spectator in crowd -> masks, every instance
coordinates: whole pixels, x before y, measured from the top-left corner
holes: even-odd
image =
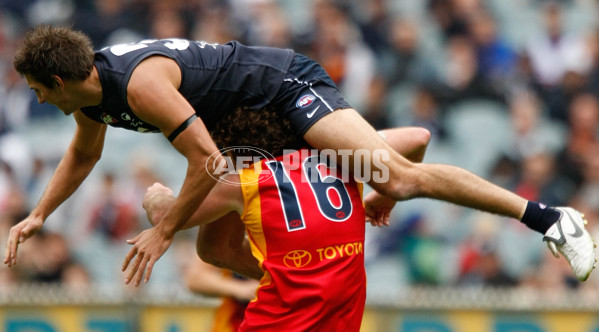
[[[566,135],[564,126],[551,121],[545,116],[546,112],[541,100],[536,95],[532,90],[521,90],[511,95],[508,100],[509,116],[513,132],[514,141],[510,153],[511,158],[519,161],[527,155],[546,152],[555,154],[563,148]]]
[[[324,0],[315,0],[314,17],[315,24],[314,39],[309,53],[316,61],[320,63],[331,78],[347,98],[349,103],[353,105],[357,110],[364,110],[368,91],[373,78],[375,68],[374,63],[374,55],[362,40],[359,30],[351,21],[351,11],[346,3]]]
[[[537,88],[541,97],[547,104],[550,116],[558,120],[567,121],[567,115],[563,112],[568,102],[564,100],[572,89],[572,85],[577,85],[577,81],[581,75],[591,70],[592,58],[584,37],[579,33],[570,33],[564,28],[563,5],[554,1],[550,1],[542,5],[542,11],[545,24],[541,34],[531,38],[526,47],[526,53],[530,60],[533,72],[534,78],[538,83]]]
[[[75,260],[64,237],[60,234],[48,232],[42,232],[36,239],[30,248],[23,253],[23,262],[18,269],[18,274],[20,282],[27,283],[38,283],[61,284],[72,289],[82,289],[89,285],[90,280],[86,268]]]
[[[139,223],[135,208],[119,194],[118,186],[115,182],[117,181],[114,174],[107,173],[102,176],[101,186],[94,200],[94,205],[90,206],[91,219],[90,222],[90,227],[101,234],[109,240],[116,242],[122,242],[139,230]]]
[[[578,188],[584,180],[582,173],[586,161],[591,155],[592,151],[596,151],[599,144],[599,140],[597,136],[599,132],[599,102],[596,96],[592,94],[583,92],[575,96],[570,105],[568,110],[569,124],[569,129],[564,148],[559,154],[560,166],[559,173],[566,178],[574,182]]]
[[[492,14],[488,10],[483,10],[469,16],[467,24],[468,30],[468,35],[474,44],[476,52],[479,70],[485,79],[495,85],[499,85],[504,89],[516,66],[517,55],[510,45],[498,34],[496,22]]]
[[[125,1],[119,0],[89,0],[87,1],[78,1],[75,13],[72,17],[76,28],[87,31],[93,43],[97,47],[101,47],[121,41],[126,42],[136,38],[143,32],[133,29],[136,24]]]
[[[528,155],[522,159],[520,178],[516,186],[515,191],[522,196],[530,199],[542,201],[548,204],[558,206],[567,205],[574,192],[574,185],[566,180],[561,179],[556,173],[557,164],[552,154],[540,153]]]

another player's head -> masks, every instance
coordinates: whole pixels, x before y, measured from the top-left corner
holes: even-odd
[[[56,85],[55,75],[64,80],[83,80],[90,76],[93,67],[94,53],[91,41],[84,33],[64,27],[55,27],[47,25],[40,25],[27,33],[18,49],[14,58],[14,68],[23,76],[27,75],[48,88],[52,88]]]
[[[225,148],[235,146],[246,146],[258,148],[274,156],[282,155],[284,150],[300,149],[307,146],[306,142],[295,133],[289,121],[283,117],[273,109],[267,108],[256,111],[250,110],[246,108],[240,107],[217,123],[216,127],[212,132],[213,139],[220,148]],[[263,155],[256,154],[257,151],[236,149],[232,152],[237,156],[242,156],[263,157]]]

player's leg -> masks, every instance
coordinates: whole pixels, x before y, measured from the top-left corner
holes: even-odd
[[[530,202],[463,169],[451,165],[413,163],[394,151],[383,139],[344,99],[326,72],[315,62],[301,55],[296,55],[277,98],[272,104],[283,111],[298,133],[311,145],[320,150],[330,149],[337,152],[341,165],[350,150],[348,167],[358,176],[363,172],[370,172],[370,184],[376,191],[394,200],[403,200],[415,197],[425,197],[441,200],[484,211],[518,219],[531,228],[543,234],[548,234],[556,224],[577,225],[580,218],[574,218],[560,210],[554,209],[547,209],[540,203]],[[595,254],[593,250],[593,243],[587,235],[566,241],[556,240],[559,245],[558,249],[566,258],[574,268],[578,279],[586,279],[593,266]],[[371,154],[371,158],[361,158],[356,169],[351,151],[362,154],[366,151]],[[372,155],[377,152],[388,155],[388,160],[377,160]],[[384,210],[390,205],[385,197],[372,202],[379,202]],[[374,175],[380,171],[388,172],[385,180]],[[385,169],[378,168],[381,162]],[[561,239],[566,239],[560,231]],[[582,245],[575,245],[579,240]]]
[[[374,173],[369,184],[380,193],[397,200],[403,200],[415,197],[425,197],[441,200],[484,211],[518,219],[531,228],[543,234],[554,252],[558,251],[562,253],[571,265],[577,277],[581,280],[586,280],[594,267],[596,261],[593,240],[584,228],[585,221],[580,213],[572,209],[546,209],[544,205],[529,201],[511,192],[493,184],[459,167],[440,164],[424,164],[412,163],[393,150],[354,109],[344,109],[335,111],[321,118],[305,132],[304,139],[316,149],[352,150],[356,151],[366,149],[372,151],[383,148],[389,154],[389,160],[385,162],[389,173],[388,181],[374,181]],[[377,170],[374,164],[360,165],[373,171]],[[351,159],[349,166],[355,165]]]
[[[496,186],[462,169],[446,165],[434,165],[414,164],[395,151],[385,141],[345,100],[329,76],[319,64],[308,58],[298,54],[294,58],[277,98],[273,102],[273,106],[281,110],[297,132],[312,146],[320,150],[331,149],[342,159],[349,154],[349,165],[342,165],[351,169],[354,165],[353,157],[365,153],[382,153],[390,158],[383,163],[387,169],[383,170],[379,169],[374,156],[362,159],[361,169],[353,169],[355,175],[362,171],[370,173],[370,185],[378,192],[396,200],[403,200],[415,197],[425,197],[438,199],[481,210],[520,219],[527,205],[527,201],[510,192]],[[386,177],[379,182],[378,171]]]
[[[318,149],[349,150],[355,151],[362,150],[374,151],[379,149],[389,155],[389,160],[385,162],[389,172],[388,181],[376,181],[372,180],[368,183],[379,192],[397,200],[403,200],[415,197],[427,197],[446,201],[480,210],[520,219],[524,213],[528,201],[479,177],[463,169],[448,165],[424,164],[416,164],[411,162],[392,149],[374,129],[353,109],[342,109],[323,117],[309,128],[303,137],[309,144]],[[372,171],[379,169],[372,162],[374,158],[366,158],[362,160],[370,160],[371,164],[361,166]],[[355,165],[351,159],[348,166]]]

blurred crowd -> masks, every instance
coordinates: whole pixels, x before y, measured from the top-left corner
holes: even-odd
[[[35,204],[72,133],[70,122],[51,106],[37,104],[33,94],[12,67],[12,55],[23,33],[37,24],[68,24],[89,34],[96,48],[148,38],[185,38],[222,43],[236,39],[246,44],[292,48],[320,62],[352,105],[376,128],[417,125],[428,128],[434,134],[425,161],[456,164],[528,199],[556,206],[572,205],[586,214],[590,229],[599,240],[599,2],[592,0],[336,0],[221,0],[81,0],[0,0],[0,238],[3,242],[11,225],[21,220]],[[415,200],[398,204],[390,228],[368,229],[366,252],[371,291],[414,285],[442,285],[526,287],[557,292],[582,287],[599,292],[599,274],[597,270],[586,284],[577,283],[564,259],[556,260],[542,242],[542,237],[516,221],[430,200]],[[158,179],[177,188],[181,184],[172,173],[184,173],[184,164],[178,163],[164,140],[130,136],[112,131],[103,158],[113,160],[100,166],[76,194],[47,221],[43,233],[22,245],[17,269],[0,268],[0,283],[57,282],[78,285],[89,283],[122,283],[120,265],[128,249],[123,240],[149,226],[140,205],[145,187]],[[180,279],[178,272],[194,251],[171,249],[155,268],[154,284]],[[181,234],[180,242],[193,241],[194,232]]]

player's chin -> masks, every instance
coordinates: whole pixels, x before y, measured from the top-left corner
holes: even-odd
[[[75,109],[74,109],[66,107],[61,107],[59,108],[62,113],[66,116],[68,116],[75,112],[77,110]]]

